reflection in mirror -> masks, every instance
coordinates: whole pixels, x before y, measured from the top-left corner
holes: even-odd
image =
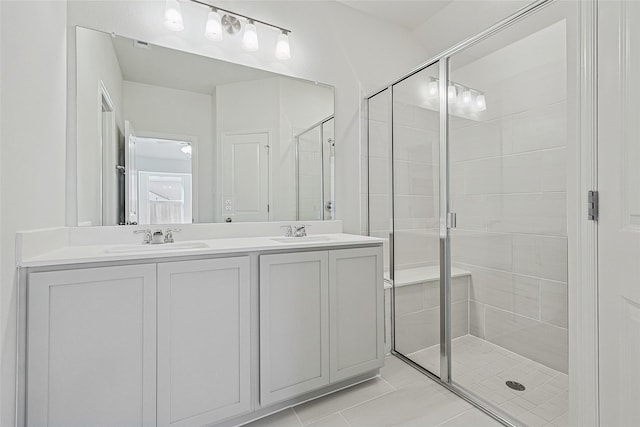
[[[270,221],[333,219],[335,138],[334,131],[334,91],[332,87],[146,43],[85,28],[76,27],[77,129],[77,205],[78,225],[159,224],[203,222]]]

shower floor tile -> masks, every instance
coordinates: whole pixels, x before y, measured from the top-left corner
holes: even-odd
[[[496,406],[513,418],[531,426],[567,426],[568,410],[568,376],[475,336],[467,335],[452,340],[452,376],[454,383]],[[410,358],[424,367],[437,373],[439,369],[439,345],[409,354]],[[506,381],[515,381],[525,386],[525,391],[516,391],[506,386]]]

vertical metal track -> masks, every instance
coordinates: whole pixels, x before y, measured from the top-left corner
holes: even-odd
[[[394,159],[393,155],[394,149],[393,126],[393,84],[388,87],[387,103],[388,101],[388,130],[389,152],[389,191],[390,201],[389,242],[389,257],[390,261],[389,272],[390,280],[392,285],[390,294],[391,298],[390,304],[391,308],[391,339],[392,349],[396,349],[395,309],[395,220],[395,202]]]
[[[451,277],[450,234],[448,221],[449,207],[449,155],[448,132],[448,101],[449,57],[440,61],[439,66],[440,120],[439,161],[439,211],[440,268],[440,379],[447,384],[451,383],[451,298]]]

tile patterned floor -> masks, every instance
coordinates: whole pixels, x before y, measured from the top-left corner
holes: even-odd
[[[252,427],[298,427],[302,426],[325,427],[500,427],[499,423],[395,357],[388,356],[378,378],[247,424]],[[454,340],[452,350],[452,372],[457,383],[494,404],[527,426],[563,427],[568,425],[568,394],[567,376],[474,336],[465,336]],[[438,347],[434,347],[411,354],[411,358],[433,368],[437,362]],[[518,381],[528,388],[523,392],[512,391],[503,384],[507,379]]]
[[[459,385],[497,406],[512,417],[531,427],[547,426],[552,427],[568,426],[568,376],[475,336],[467,335],[453,340],[452,351],[452,379]],[[439,345],[410,354],[410,358],[428,369],[437,371],[439,362]],[[526,391],[515,391],[507,387],[505,383],[508,380],[516,381],[526,386]]]
[[[298,427],[302,426],[325,427],[384,427],[391,426],[414,427],[497,427],[501,425],[474,407],[393,356],[387,356],[380,377],[358,385],[275,414],[249,424],[252,427]]]

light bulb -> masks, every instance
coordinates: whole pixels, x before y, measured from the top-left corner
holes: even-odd
[[[219,41],[223,39],[221,20],[219,13],[214,9],[210,9],[212,10],[208,13],[208,17],[205,29],[205,36],[210,40],[215,41]]]
[[[243,45],[244,49],[250,52],[256,52],[259,48],[258,38],[256,28],[252,20],[250,20],[246,23],[243,38]]]
[[[439,85],[438,81],[434,80],[428,84],[428,87],[427,92],[429,97],[434,97],[438,96],[439,92]]]
[[[486,100],[484,95],[483,94],[479,94],[476,99],[475,103],[475,107],[477,111],[482,111],[486,110]]]
[[[165,12],[164,17],[164,24],[166,28],[172,31],[184,31],[184,25],[180,5],[177,0],[166,0]]]
[[[450,103],[454,103],[457,102],[457,88],[454,86],[456,85],[449,85],[448,88],[448,99]]]
[[[468,89],[464,89],[461,95],[461,100],[462,104],[466,106],[470,105],[472,101],[472,97],[471,93]]]
[[[291,58],[290,48],[288,36],[286,32],[282,31],[278,36],[275,53],[276,58],[282,60],[287,60]]]

